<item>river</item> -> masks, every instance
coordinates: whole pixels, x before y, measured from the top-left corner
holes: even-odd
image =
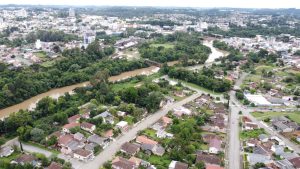
[[[89,85],[89,81],[85,82],[63,87],[50,90],[47,92],[37,95],[18,104],[0,110],[0,119],[2,119],[6,117],[10,114],[16,112],[17,112],[22,109],[24,110],[29,109],[27,110],[32,110],[36,107],[36,103],[43,98],[48,96],[56,99],[65,94],[65,93],[69,93],[72,94],[74,89],[79,87],[83,87]],[[114,82],[122,80],[139,75],[150,75],[159,71],[159,67],[153,66],[149,67],[135,70],[122,73],[118,75],[109,77],[109,82]],[[171,66],[177,63],[178,63],[178,61],[174,61],[172,62],[168,62],[168,65]]]
[[[229,54],[228,52],[220,50],[214,47],[213,46],[213,40],[205,40],[204,42],[203,40],[203,45],[204,45],[210,48],[211,50],[211,52],[208,58],[205,63],[206,64],[202,64],[190,66],[186,69],[193,70],[202,69],[204,65],[205,66],[211,66],[215,61],[215,59],[226,56]]]

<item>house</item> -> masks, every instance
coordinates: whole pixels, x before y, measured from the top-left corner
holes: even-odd
[[[86,122],[84,122],[80,124],[81,129],[82,129],[91,133],[93,133],[93,132],[96,128],[97,127],[93,124]]]
[[[73,123],[69,123],[63,126],[62,128],[63,132],[68,133],[70,133],[70,129],[77,127],[81,126],[79,125],[81,124],[75,122]]]
[[[119,117],[123,117],[126,116],[127,113],[123,111],[118,111],[117,114]]]
[[[117,129],[118,128],[123,132],[128,131],[129,127],[128,122],[124,121],[120,121],[120,122],[116,124]]]
[[[95,143],[99,145],[103,148],[106,148],[107,147],[109,143],[109,139],[104,137],[101,137],[95,134],[88,137],[88,142],[93,143]]]
[[[109,130],[107,130],[104,134],[103,136],[107,138],[111,138],[110,139],[114,136],[113,130],[111,129]]]
[[[130,157],[129,161],[135,163],[135,166],[140,166],[142,164],[143,160],[135,157],[133,156],[131,157]]]
[[[121,157],[116,157],[112,162],[112,168],[115,169],[137,169],[138,167],[135,162],[133,162]]]
[[[289,161],[286,159],[282,160],[275,161],[275,165],[281,169],[294,169],[293,164]]]
[[[296,169],[300,169],[300,157],[294,157],[296,158],[289,159],[289,160]]]
[[[75,139],[81,142],[85,142],[86,141],[85,137],[82,133],[78,132],[73,135],[74,139]]]
[[[96,143],[87,143],[86,145],[85,143],[84,149],[87,150],[94,152],[95,147],[98,146]]]
[[[272,145],[271,150],[277,155],[283,154],[284,152],[284,147],[279,145]]]
[[[250,140],[246,141],[246,146],[249,147],[256,147],[258,145],[259,141],[256,139],[248,139]]]
[[[206,164],[206,169],[223,169],[225,168],[218,165],[210,164]]]
[[[72,135],[68,134],[61,136],[58,140],[58,145],[62,147],[65,146],[67,146],[68,143],[74,139],[74,137]]]
[[[192,114],[191,110],[188,109],[184,107],[181,106],[177,108],[174,108],[174,110],[173,114],[177,117],[181,117],[183,115],[191,115]]]
[[[188,164],[183,163],[178,161],[171,161],[171,163],[169,165],[169,169],[188,169]]]
[[[163,127],[167,127],[168,125],[172,123],[173,120],[171,118],[164,116],[161,118],[161,120]]]
[[[82,149],[78,149],[73,152],[73,157],[82,161],[86,161],[91,160],[94,158],[93,152],[88,150]]]
[[[197,153],[196,162],[197,163],[201,162],[202,160],[205,164],[209,164],[220,165],[221,163],[221,159],[216,155],[211,154],[207,154],[200,152],[202,153]]]
[[[79,123],[79,121],[81,117],[79,114],[77,114],[68,118],[68,123]]]
[[[269,156],[259,154],[249,153],[247,157],[248,162],[249,160],[250,165],[255,165],[257,163],[268,163],[272,162],[271,157]]]
[[[251,130],[258,129],[258,125],[255,123],[250,122],[246,122],[245,124],[244,122],[244,129],[247,130]]]
[[[94,119],[100,118],[101,117],[102,118],[104,123],[114,124],[114,116],[110,113],[107,111],[104,112],[94,117]]]
[[[141,135],[143,136],[139,136],[136,138],[136,142],[142,144],[150,144],[155,145],[159,143],[155,141],[150,139],[145,136]]]
[[[38,161],[37,162],[37,158],[32,155],[28,154],[22,154],[22,155],[12,162],[13,163],[22,164],[20,165],[30,164],[34,166],[38,166],[40,165]]]
[[[290,128],[289,126],[285,124],[281,121],[275,121],[277,122],[272,122],[273,127],[278,131],[280,132],[287,133],[285,132],[290,132],[294,131],[294,128]]]
[[[165,152],[165,150],[161,145],[157,144],[149,144],[143,143],[142,145],[141,143],[141,148],[144,152],[145,151],[146,154],[151,155],[151,153],[156,154],[154,155],[162,156]]]
[[[51,164],[45,169],[61,169],[64,167],[60,164],[55,162],[51,162]]]
[[[127,142],[125,143],[124,143],[121,147],[120,151],[132,156],[133,156],[140,150],[140,146],[139,145]]]
[[[267,142],[269,140],[268,136],[264,134],[260,134],[259,136],[259,140],[262,142]]]
[[[222,144],[221,140],[217,139],[212,139],[209,143],[209,153],[216,154],[220,151],[221,151],[221,144]]]
[[[204,142],[207,143],[211,142],[211,140],[215,139],[219,139],[220,141],[221,137],[220,136],[213,134],[204,134],[202,137]]]
[[[156,132],[156,136],[159,138],[173,138],[174,135],[163,130],[160,130]]]
[[[14,151],[14,149],[12,147],[8,146],[4,147],[3,146],[0,150],[0,158],[3,157],[7,157],[11,155]]]

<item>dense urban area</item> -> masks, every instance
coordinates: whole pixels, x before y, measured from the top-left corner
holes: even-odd
[[[2,5],[0,12],[0,169],[207,169],[300,169],[300,9],[216,9],[135,7],[91,7]]]

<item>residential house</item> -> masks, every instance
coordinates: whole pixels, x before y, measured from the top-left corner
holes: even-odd
[[[112,168],[115,169],[137,169],[138,167],[135,162],[133,162],[121,157],[116,157],[112,162]]]
[[[7,157],[11,155],[14,151],[14,149],[13,148],[9,146],[5,146],[5,147],[0,148],[0,158],[3,157]]]
[[[296,158],[289,159],[289,160],[296,169],[300,169],[300,157],[294,157]]]
[[[252,138],[252,139],[247,140],[246,142],[246,146],[249,147],[255,147],[259,144],[259,140],[255,139]]]
[[[68,118],[68,123],[79,123],[79,121],[81,117],[81,115],[77,114]]]
[[[151,155],[151,153],[152,153],[158,156],[162,156],[165,152],[165,149],[159,144],[147,144],[143,143],[142,145],[141,143],[141,148],[144,152],[145,151],[146,154]]]
[[[201,153],[197,153],[196,162],[197,163],[202,161],[206,164],[210,164],[219,165],[221,164],[221,159],[216,155],[212,154],[208,154],[200,152]]]
[[[289,161],[286,159],[282,160],[275,161],[275,165],[278,167],[280,168],[278,169],[294,169],[293,164]]]
[[[244,130],[251,130],[258,129],[258,125],[255,123],[250,122],[246,122],[245,124],[244,122]]]
[[[133,156],[131,157],[130,157],[129,161],[135,163],[135,166],[140,166],[144,161],[141,159],[137,158]]]
[[[171,163],[169,165],[169,169],[188,169],[188,164],[177,161],[171,161]]]
[[[112,139],[114,135],[113,130],[111,129],[109,130],[107,130],[104,134],[103,136],[107,138],[108,138]]]
[[[160,130],[156,132],[156,136],[159,138],[173,138],[174,135],[165,131],[166,130]]]
[[[268,163],[272,162],[271,157],[269,156],[259,154],[249,153],[247,156],[247,160],[249,161],[250,165],[255,165],[257,163]]]
[[[85,136],[81,133],[78,132],[73,135],[74,139],[78,140],[80,142],[85,142],[86,141]]]
[[[64,167],[60,164],[55,162],[51,162],[51,164],[45,169],[61,169]]]
[[[86,161],[91,160],[94,158],[93,152],[88,150],[83,149],[79,148],[81,149],[74,150],[73,155],[73,157],[82,161]]]
[[[151,139],[150,139],[145,136],[141,135],[143,136],[139,136],[136,138],[136,142],[142,144],[150,144],[155,145],[159,143],[155,141]]]
[[[221,147],[222,141],[218,139],[212,139],[209,143],[209,153],[216,154],[220,151],[221,151]]]
[[[81,124],[75,122],[73,123],[69,123],[63,126],[62,128],[63,132],[68,133],[70,133],[70,129],[77,127],[81,126],[79,125]]]
[[[84,122],[80,124],[81,129],[82,129],[91,133],[93,133],[93,132],[96,128],[97,127],[93,124],[86,122]]]
[[[211,129],[212,131],[223,132],[223,133],[226,132],[226,128],[224,115],[220,114],[215,114],[214,116],[210,117],[211,125]]]
[[[181,106],[182,107],[174,108],[174,110],[173,114],[177,117],[181,117],[183,115],[191,115],[192,114],[191,110],[190,110],[186,108]]]
[[[267,142],[269,140],[268,136],[264,134],[260,134],[259,136],[259,140],[262,142]]]
[[[123,117],[126,116],[127,113],[123,111],[118,111],[117,114],[119,117]]]
[[[102,118],[104,123],[113,124],[114,124],[114,116],[110,113],[107,111],[104,112],[94,117],[94,119],[100,118],[101,117]]]
[[[123,132],[128,131],[129,127],[128,122],[124,121],[120,121],[120,122],[116,124],[116,127],[122,131]]]
[[[40,164],[37,159],[37,158],[32,155],[28,154],[22,154],[22,155],[13,161],[12,163],[16,163],[21,165],[30,164],[34,166],[40,166]]]
[[[140,150],[140,146],[136,144],[127,142],[125,143],[121,146],[121,147],[120,151],[129,155],[133,156]]]
[[[93,143],[95,143],[99,145],[103,148],[106,148],[107,147],[109,143],[109,139],[104,137],[101,137],[95,134],[88,137],[88,142]]]
[[[210,164],[206,164],[206,169],[223,169],[225,168],[218,165]]]

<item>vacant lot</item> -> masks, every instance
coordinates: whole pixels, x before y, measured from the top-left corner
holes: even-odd
[[[251,114],[255,117],[261,120],[263,120],[267,118],[270,118],[280,116],[286,116],[290,119],[300,124],[300,112],[252,112]]]
[[[166,44],[151,44],[151,47],[159,47],[170,48],[174,48],[174,44],[168,43],[164,43]]]

